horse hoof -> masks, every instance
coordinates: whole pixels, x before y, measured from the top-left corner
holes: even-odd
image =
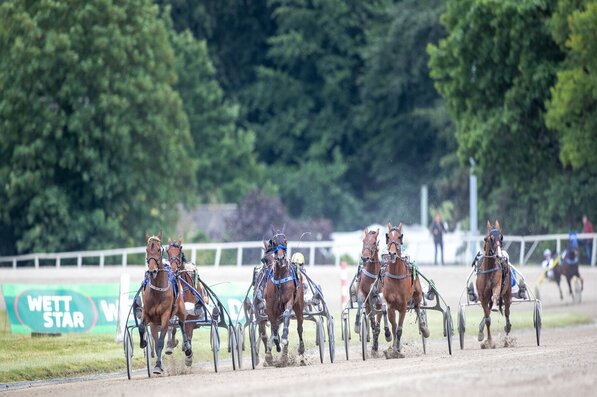
[[[165,350],[165,354],[167,355],[171,355],[173,352],[172,348],[171,347],[167,347]]]
[[[143,349],[147,346],[147,341],[143,339],[141,339],[140,344],[140,348]]]
[[[384,333],[386,341],[386,342],[390,342],[392,339],[391,333],[389,329],[390,328],[385,328],[385,332]]]
[[[509,332],[510,334],[511,328],[511,324],[506,324],[508,325],[505,325],[504,330],[508,336]]]
[[[276,345],[276,350],[278,353],[281,352],[281,348],[280,345]]]
[[[354,325],[354,331],[356,334],[360,334],[360,325],[356,323]]]
[[[163,369],[161,367],[157,366],[155,366],[153,370],[153,374],[161,374],[163,373]]]
[[[282,346],[284,346],[288,345],[288,340],[283,338],[282,337],[281,342]]]
[[[185,366],[190,367],[192,366],[192,355],[188,357],[185,357]]]
[[[421,332],[423,337],[425,338],[429,338],[430,334],[430,332],[428,328],[427,327],[420,329]]]
[[[479,332],[478,337],[478,341],[481,342],[482,342],[484,338],[484,334],[483,332]]]

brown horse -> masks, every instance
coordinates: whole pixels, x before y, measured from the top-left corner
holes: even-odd
[[[357,299],[358,307],[354,327],[357,334],[360,332],[361,310],[364,303],[366,311],[369,315],[370,323],[373,335],[373,342],[372,351],[378,351],[378,340],[380,331],[382,312],[382,303],[379,297],[377,284],[372,292],[371,290],[379,276],[381,269],[378,253],[378,243],[379,229],[369,231],[367,227],[364,231],[361,259],[363,264],[358,281]],[[391,339],[391,334],[387,322],[387,313],[384,311],[385,328],[385,336],[388,343]]]
[[[197,271],[193,264],[186,262],[184,254],[182,250],[182,245],[181,240],[175,241],[169,239],[167,251],[169,262],[178,276],[199,293],[205,299],[205,295],[201,283],[197,281]],[[184,327],[188,340],[188,346],[182,346],[185,353],[185,366],[191,366],[193,354],[192,349],[192,339],[195,326],[194,321],[198,320],[199,316],[187,314],[187,322]],[[198,300],[191,289],[185,284],[181,282],[183,299],[185,303],[189,302],[194,306],[198,304]],[[176,328],[174,328],[168,342],[168,346],[166,350],[166,354],[171,354],[173,349],[178,343],[175,338]]]
[[[500,312],[504,314],[506,318],[505,333],[509,334],[511,327],[510,319],[511,291],[512,287],[511,282],[511,272],[509,264],[502,256],[502,246],[503,236],[500,229],[499,221],[496,220],[494,227],[488,220],[487,225],[488,232],[484,239],[484,256],[477,268],[476,288],[484,312],[484,316],[479,325],[478,342],[484,341],[484,327],[487,326],[487,340],[481,344],[481,348],[495,348],[490,329],[491,321],[490,315],[493,306],[498,304]]]
[[[579,272],[579,252],[578,241],[575,234],[570,236],[565,252],[562,255],[559,265],[554,268],[554,272],[558,269],[561,274],[565,276],[569,289],[570,296],[575,297],[572,288],[571,281],[574,276],[578,277],[581,283],[581,292],[584,288],[584,281]],[[558,282],[558,288],[559,286],[559,280]]]
[[[285,351],[288,344],[288,334],[289,322],[294,310],[294,314],[297,321],[297,330],[299,337],[299,346],[298,351],[299,355],[304,354],[303,329],[303,309],[304,305],[303,286],[298,275],[299,270],[296,266],[291,264],[286,256],[287,248],[287,241],[283,231],[276,231],[272,230],[275,247],[273,251],[274,262],[267,276],[264,296],[266,313],[272,329],[272,339],[277,351],[281,351],[280,344],[284,345]],[[266,360],[270,365],[272,361],[271,353],[272,345],[271,341],[266,346]],[[281,341],[279,341],[278,332],[281,318],[283,321],[283,329]]]
[[[182,289],[180,283],[173,277],[169,268],[164,266],[162,259],[162,248],[161,244],[162,232],[157,236],[146,236],[146,260],[148,268],[145,274],[145,280],[142,294],[143,298],[143,306],[139,329],[142,349],[146,346],[147,342],[144,337],[146,330],[146,325],[151,325],[150,329],[156,346],[157,361],[153,372],[160,375],[163,371],[161,357],[165,337],[168,332],[170,320],[174,315],[178,316],[178,323],[181,328],[184,344],[190,352],[190,343],[187,338],[184,328],[184,322],[186,318],[186,313],[181,293]]]
[[[429,337],[429,331],[424,318],[421,314],[420,308],[423,301],[423,293],[419,278],[415,274],[411,265],[401,255],[402,235],[402,222],[397,226],[387,223],[388,231],[386,235],[386,240],[389,258],[384,276],[383,295],[387,303],[389,319],[392,325],[393,339],[392,350],[386,353],[386,358],[405,357],[400,353],[401,347],[401,339],[404,319],[408,308],[414,307],[419,324],[419,329],[421,333],[425,338]],[[395,311],[399,311],[399,320],[397,325]]]

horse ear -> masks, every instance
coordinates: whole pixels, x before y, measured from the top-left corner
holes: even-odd
[[[168,240],[168,244],[169,246],[172,242],[172,240],[169,236]]]
[[[368,228],[365,228],[364,231],[364,235],[363,239],[365,239],[367,237],[368,233]]]
[[[282,234],[284,234],[285,233],[286,225],[287,224],[284,224],[282,230]]]
[[[160,232],[158,236],[158,238],[160,241],[161,243],[162,237],[162,230],[160,230]]]
[[[276,233],[275,229],[273,225],[274,224],[270,224],[272,233],[272,235],[275,235]]]
[[[388,226],[388,230],[389,232],[392,228],[392,225],[390,221],[388,221],[387,228]]]
[[[178,241],[178,245],[181,246],[182,249],[182,241],[179,237]]]
[[[398,226],[399,231],[402,231],[403,225],[401,221]]]
[[[377,228],[376,237],[377,238],[379,236],[380,230],[381,229]]]
[[[499,230],[500,228],[499,222],[496,218],[495,227],[495,228]]]
[[[487,222],[487,227],[488,231],[492,229],[492,226],[489,220]]]
[[[145,231],[145,242],[147,243],[150,237]]]

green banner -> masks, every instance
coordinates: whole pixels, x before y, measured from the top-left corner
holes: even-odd
[[[1,285],[7,310],[8,317],[12,333],[20,334],[34,332],[57,333],[115,333],[118,319],[118,305],[119,283],[111,284],[85,284],[63,285],[41,284],[5,284]],[[211,287],[220,300],[228,311],[234,323],[237,319],[244,322],[244,313],[242,309],[242,300],[246,291],[247,285],[240,283],[219,283]],[[131,283],[130,306],[138,285]]]
[[[46,284],[3,284],[2,288],[12,333],[27,333],[34,332],[57,333],[79,333],[83,332],[98,333],[115,333],[118,314],[118,302],[119,284],[109,284],[50,285]]]

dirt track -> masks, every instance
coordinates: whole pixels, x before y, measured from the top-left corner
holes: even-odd
[[[342,342],[338,334],[336,339],[337,363],[320,365],[312,352],[308,358],[311,363],[305,367],[269,368],[260,367],[254,371],[250,369],[250,360],[245,353],[244,370],[233,372],[230,363],[221,363],[221,372],[215,375],[209,367],[193,367],[191,375],[175,376],[147,379],[140,372],[132,382],[124,376],[115,378],[46,386],[10,391],[3,394],[18,396],[95,396],[112,395],[133,396],[194,394],[247,396],[268,394],[294,396],[333,395],[360,395],[371,392],[383,395],[421,395],[426,392],[435,395],[469,395],[473,393],[485,396],[524,395],[561,396],[572,391],[576,395],[594,395],[597,385],[597,324],[557,329],[544,329],[542,333],[542,346],[536,347],[534,330],[524,331],[513,329],[514,347],[499,347],[494,350],[481,350],[474,331],[476,319],[471,319],[468,325],[464,351],[458,348],[458,334],[455,335],[453,356],[448,356],[445,339],[436,339],[429,342],[427,355],[423,355],[418,344],[412,341],[405,348],[406,358],[394,360],[375,358],[364,362],[357,356],[358,350],[353,334],[351,361],[345,360]],[[597,291],[594,287],[597,280],[597,269],[586,269],[583,304],[574,306],[567,303],[559,303],[554,285],[545,285],[543,289],[544,311],[583,312],[597,319]],[[425,273],[435,278],[439,291],[444,291],[449,304],[455,309],[468,269],[459,268],[432,269]],[[534,269],[522,269],[531,285],[536,276]]]

